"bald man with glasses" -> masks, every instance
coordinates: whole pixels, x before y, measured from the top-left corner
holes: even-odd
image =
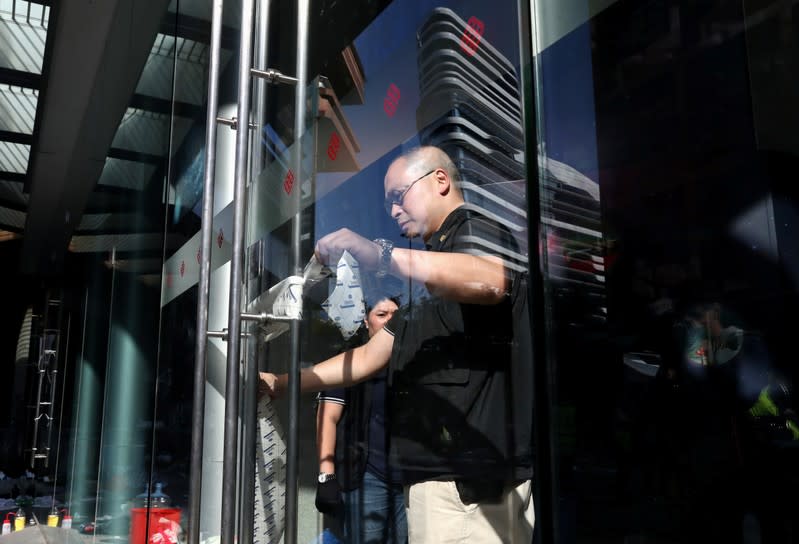
[[[532,363],[513,350],[525,338],[514,338],[514,320],[527,310],[525,277],[503,260],[501,254],[519,251],[510,231],[467,205],[458,184],[459,172],[449,157],[439,148],[427,146],[413,149],[392,162],[384,178],[385,208],[406,238],[423,238],[425,250],[398,248],[385,239],[369,240],[345,228],[319,239],[314,253],[322,263],[336,263],[345,249],[357,259],[362,269],[382,276],[388,274],[425,286],[427,293],[399,309],[389,322],[365,344],[301,371],[301,390],[306,392],[353,385],[388,367],[388,410],[391,441],[389,463],[403,474],[410,543],[531,543],[535,516],[531,489],[532,468]],[[287,376],[261,373],[261,391],[276,396],[287,389]]]

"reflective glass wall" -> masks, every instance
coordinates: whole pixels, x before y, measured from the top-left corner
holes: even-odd
[[[794,166],[796,10],[793,2],[565,1],[554,3],[365,1],[353,3],[310,3],[303,122],[296,123],[296,2],[258,3],[254,12],[253,67],[285,73],[284,83],[251,80],[241,312],[269,310],[269,290],[303,271],[320,240],[344,227],[368,240],[383,238],[399,250],[426,250],[421,237],[410,237],[402,207],[433,186],[424,170],[387,189],[386,174],[395,159],[416,146],[438,146],[452,159],[466,206],[502,233],[502,245],[477,232],[467,249],[500,257],[508,276],[524,278],[529,307],[515,307],[511,324],[487,307],[455,319],[442,308],[436,323],[427,312],[440,298],[423,279],[396,271],[381,278],[363,264],[364,314],[383,294],[395,297],[396,313],[416,335],[434,325],[461,332],[460,358],[472,339],[490,330],[492,348],[474,352],[524,373],[512,384],[502,422],[489,432],[447,425],[453,394],[393,398],[388,417],[405,426],[399,437],[434,458],[451,442],[469,446],[445,451],[451,464],[465,463],[467,448],[495,456],[502,428],[533,447],[537,538],[540,542],[789,542],[795,539],[793,476],[799,437],[791,340],[797,291]],[[134,84],[89,205],[70,247],[69,275],[31,306],[30,339],[19,358],[13,398],[38,398],[39,370],[57,355],[64,364],[57,385],[45,371],[42,391],[61,406],[57,426],[27,424],[45,419],[26,407],[12,416],[19,459],[41,446],[58,455],[30,463],[34,478],[21,478],[6,510],[16,510],[18,498],[42,519],[55,507],[87,539],[145,541],[187,530],[191,434],[204,432],[199,534],[203,543],[220,537],[225,450],[236,448],[236,536],[244,541],[277,542],[286,526],[287,444],[293,423],[298,424],[297,541],[311,542],[325,531],[341,537],[341,520],[316,512],[317,473],[331,470],[318,455],[318,404],[313,394],[302,395],[296,414],[285,398],[260,403],[253,421],[255,384],[244,369],[285,373],[295,356],[303,368],[367,341],[370,332],[341,330],[328,303],[337,283],[326,277],[302,294],[302,316],[295,326],[244,325],[236,445],[225,443],[226,356],[233,232],[234,130],[218,124],[210,270],[209,338],[202,429],[192,427],[202,190],[205,159],[211,4],[182,0],[151,7],[157,15],[135,35],[142,41]],[[237,114],[241,4],[227,1],[222,16],[218,115],[230,119]],[[388,398],[415,380],[436,387],[460,380],[432,356],[416,369],[401,366],[403,354],[441,353],[439,339],[395,354],[387,372]],[[390,454],[386,466],[407,471],[407,456]],[[363,501],[350,511],[367,516]],[[354,404],[347,415],[363,417]]]
[[[41,274],[47,278],[24,286],[31,294],[18,297],[31,301],[19,337],[8,419],[11,423],[2,490],[3,513],[23,511],[28,521],[50,522],[49,513],[85,541],[118,541],[143,542],[185,537],[189,488],[193,355],[197,293],[179,283],[198,272],[196,251],[170,268],[172,258],[198,234],[204,148],[211,8],[203,2],[160,2],[123,9],[115,4],[89,13],[89,24],[108,29],[106,48],[125,62],[104,70],[90,98],[105,107],[100,118],[117,116],[108,134],[106,159],[98,161],[98,180],[88,197],[65,256],[63,269]],[[223,70],[238,47],[237,15],[225,21],[222,57]],[[104,136],[85,130],[83,141],[102,141]],[[56,16],[70,22],[70,8],[65,6]],[[228,2],[230,11],[236,12],[235,2]],[[170,297],[170,289],[182,289]],[[104,79],[106,71],[116,76]]]
[[[795,84],[791,71],[796,45],[796,8],[791,2],[533,2],[539,163],[549,332],[547,373],[552,383],[553,486],[547,497],[555,506],[555,541],[728,542],[789,542],[796,538],[795,501],[775,498],[795,484],[792,469],[797,460],[796,367],[790,348],[796,317],[796,190],[789,183],[797,152],[791,121],[796,117]],[[567,174],[568,198],[550,193],[556,173]]]
[[[407,217],[386,199],[386,171],[402,154],[420,146],[438,146],[450,159],[430,165],[431,173],[450,162],[460,172],[455,181],[468,209],[492,226],[485,232],[477,232],[457,251],[499,256],[509,277],[524,276],[528,268],[528,222],[520,28],[523,16],[514,2],[490,6],[477,2],[402,2],[312,3],[309,16],[305,121],[297,129],[294,84],[268,85],[253,83],[252,176],[248,190],[248,223],[243,311],[272,311],[269,289],[280,289],[287,277],[308,271],[317,243],[344,228],[367,241],[379,238],[391,241],[396,251],[408,250],[426,253],[423,233],[410,232]],[[413,427],[415,434],[403,438],[434,458],[442,455],[448,471],[479,450],[484,459],[501,458],[502,440],[518,431],[529,445],[532,389],[529,371],[499,403],[505,411],[493,427],[501,439],[461,418],[453,428],[446,422],[459,408],[454,397],[470,383],[463,373],[493,373],[484,367],[492,357],[501,373],[506,373],[513,339],[529,344],[529,322],[514,328],[510,320],[510,287],[501,308],[472,305],[472,313],[438,306],[442,301],[414,270],[379,277],[372,262],[362,254],[358,278],[366,303],[355,302],[358,311],[352,328],[336,326],[336,283],[328,278],[306,280],[302,298],[302,317],[296,337],[286,329],[252,327],[248,353],[257,358],[261,370],[286,373],[296,349],[303,369],[366,341],[369,333],[361,323],[365,311],[385,296],[394,296],[397,314],[416,331],[398,335],[396,351],[409,354],[406,362],[392,361],[386,373],[367,383],[368,391],[386,389],[383,427]],[[318,472],[338,472],[345,492],[361,487],[345,479],[347,454],[331,468],[319,459],[317,436],[317,404],[313,394],[303,394],[299,406],[299,541],[310,541],[326,531],[342,538],[341,516],[320,516],[313,504],[318,498]],[[279,2],[271,7],[267,52],[254,56],[254,67],[296,75],[295,12]],[[452,322],[441,322],[442,332],[425,348],[398,346],[420,333],[432,308],[451,313]],[[409,202],[431,192],[434,177],[424,170],[398,180]],[[279,448],[286,448],[291,420],[290,403],[282,397],[274,402],[277,416],[271,419]],[[343,430],[337,437],[345,449],[362,450],[368,466],[381,451]],[[289,483],[290,471],[277,456],[278,467],[268,463],[263,473],[272,479],[278,497]],[[360,405],[349,396],[342,417],[357,421],[374,417],[374,405]],[[453,354],[415,368],[402,366],[425,351],[452,350]],[[419,391],[409,407],[400,382],[407,379],[434,385],[431,392]],[[256,489],[254,537],[268,540],[268,533],[261,534],[258,518],[269,516],[269,495],[261,503]],[[355,499],[347,511],[357,519],[375,519],[368,499]],[[412,472],[412,465],[388,446],[387,469]],[[470,341],[503,327],[493,338],[494,350]],[[336,256],[322,255],[323,263],[341,272],[346,268]],[[478,363],[459,350],[469,344],[485,355]],[[460,446],[443,453],[434,449],[448,444],[450,435]],[[448,356],[462,369],[453,373],[443,368]],[[528,352],[519,367],[532,371]],[[296,250],[292,240],[298,228],[300,244]],[[393,504],[403,508],[402,492]],[[460,342],[457,348],[435,342]],[[504,234],[495,240],[492,229]],[[439,244],[448,238],[442,229]]]
[[[68,463],[64,508],[72,517],[73,530],[92,540],[123,539],[143,542],[147,531],[146,507],[157,500],[153,493],[172,495],[177,506],[185,499],[179,485],[180,448],[165,451],[158,446],[166,425],[157,401],[165,377],[175,371],[160,356],[160,315],[161,265],[165,252],[178,241],[164,234],[164,221],[171,207],[165,195],[170,169],[170,148],[183,140],[186,130],[173,115],[174,66],[180,38],[176,34],[176,14],[162,1],[150,13],[135,11],[130,15],[137,31],[135,45],[130,48],[129,57],[138,71],[128,77],[134,82],[98,182],[99,189],[121,196],[94,204],[103,233],[117,231],[118,235],[77,236],[72,239],[82,273],[70,287],[76,298],[74,318],[82,337],[74,345],[74,383],[64,394],[72,405],[70,432],[64,439],[69,448],[61,455]],[[166,515],[177,524],[181,521],[177,510]],[[189,118],[199,112],[199,102],[193,113],[184,109],[180,114]]]

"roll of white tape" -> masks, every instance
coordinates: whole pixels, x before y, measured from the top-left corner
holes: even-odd
[[[285,436],[272,402],[268,395],[264,395],[257,404],[257,412],[259,436],[256,442],[256,460],[253,537],[253,544],[278,544],[282,537],[285,524],[285,508],[286,474],[285,466],[286,454]]]

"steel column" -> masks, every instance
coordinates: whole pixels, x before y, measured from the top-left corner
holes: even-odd
[[[251,346],[248,341],[248,355],[244,381],[246,385],[244,395],[242,425],[245,434],[242,440],[241,466],[242,470],[241,485],[243,501],[240,518],[239,543],[244,544],[251,544],[253,539],[255,478],[255,455],[257,434],[257,393],[259,376],[258,371],[259,354],[263,346],[258,345],[256,333],[256,344]],[[270,0],[260,0],[256,7],[256,12],[254,64],[258,66],[266,66],[267,61]],[[253,125],[260,131],[264,125],[266,116],[266,89],[268,82],[256,77],[254,84]],[[260,137],[254,139],[252,158],[250,167],[251,179],[256,179],[265,165]],[[242,319],[246,321],[250,320],[261,321],[266,317],[242,314]],[[249,303],[249,285],[246,291]],[[247,331],[253,326],[248,324]]]
[[[211,36],[209,67],[203,197],[201,227],[200,260],[195,349],[195,364],[193,385],[192,424],[189,493],[188,530],[188,544],[199,544],[201,505],[205,399],[208,315],[214,195],[218,99],[218,87],[220,60],[222,16],[224,0],[213,0],[212,7]]]
[[[242,4],[239,64],[236,148],[235,155],[233,235],[233,243],[230,273],[227,362],[225,393],[224,438],[222,485],[221,544],[234,544],[236,529],[236,494],[238,450],[239,400],[241,329],[241,304],[243,279],[242,266],[244,258],[246,199],[246,185],[248,170],[250,100],[250,69],[252,61],[252,41],[254,0],[243,0]]]
[[[308,0],[297,0],[296,70],[295,121],[294,130],[295,138],[292,164],[297,180],[293,196],[293,208],[296,212],[292,222],[291,245],[294,274],[302,276],[301,247],[302,212],[301,203],[301,187],[304,176],[302,169],[302,156],[303,136],[306,131],[308,34],[309,4]],[[300,393],[300,322],[292,321],[290,325],[291,345],[289,376],[289,429],[287,445],[286,480],[286,515],[285,540],[286,544],[297,544],[298,485],[299,465],[299,415]]]

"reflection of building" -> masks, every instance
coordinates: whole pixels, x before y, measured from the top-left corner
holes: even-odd
[[[601,217],[599,188],[597,184],[576,170],[561,162],[547,158],[540,169],[542,198],[541,215],[542,229],[547,241],[547,272],[562,303],[568,302],[576,304],[568,314],[581,316],[582,323],[605,323],[607,316],[605,281],[605,268],[603,236],[601,229]]]
[[[524,182],[523,137],[518,79],[511,63],[487,42],[476,39],[476,31],[449,9],[436,8],[418,31],[418,60],[420,92],[420,104],[417,111],[417,122],[422,143],[439,146],[451,156],[462,173],[462,188],[467,202],[506,226],[517,238],[521,251],[508,255],[514,264],[525,267],[527,242]]]
[[[417,122],[422,143],[440,146],[452,157],[461,172],[464,195],[468,203],[503,224],[516,236],[521,250],[508,255],[512,263],[526,268],[527,231],[524,150],[520,88],[516,70],[510,61],[481,37],[482,23],[473,17],[468,23],[447,8],[436,8],[418,31],[418,58],[420,94]],[[548,158],[542,169],[542,219],[549,247],[548,272],[562,295],[580,295],[583,316],[592,321],[605,319],[604,266],[600,220],[599,189],[595,182],[563,163]]]

